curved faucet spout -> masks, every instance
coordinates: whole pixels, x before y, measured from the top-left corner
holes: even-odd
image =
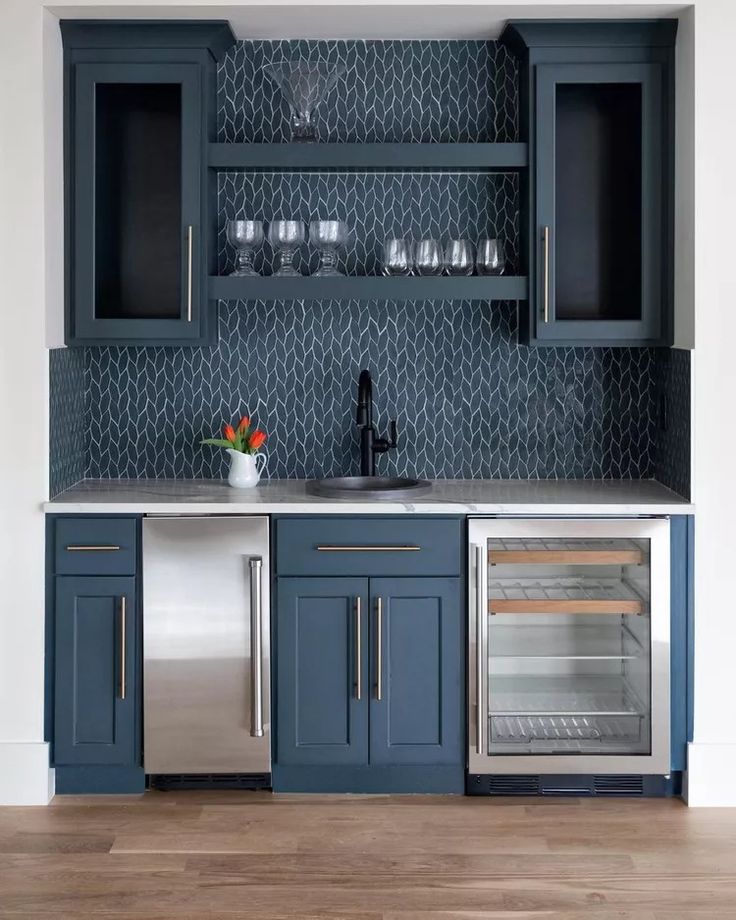
[[[358,384],[358,396],[356,418],[357,425],[360,429],[360,468],[361,476],[375,476],[375,453],[384,453],[388,450],[397,446],[396,420],[392,420],[390,425],[391,435],[390,439],[377,437],[373,422],[372,378],[369,371],[365,369],[360,372]]]
[[[359,427],[366,427],[372,425],[372,381],[370,373],[367,369],[363,369],[359,375],[358,388],[358,397],[356,418],[356,422]]]

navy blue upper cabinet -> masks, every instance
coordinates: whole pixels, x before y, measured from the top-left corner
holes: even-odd
[[[523,342],[538,345],[655,345],[672,343],[673,289],[674,82],[673,67],[677,20],[628,22],[533,22],[509,24],[501,38],[521,57],[521,137],[529,142],[530,166],[523,202],[522,232],[528,261],[529,303],[521,306],[520,335]]]
[[[460,605],[460,581],[456,578],[426,578],[374,578],[370,580],[373,625],[371,642],[372,654],[370,729],[370,758],[372,764],[454,764],[463,762],[464,714],[463,632]]]
[[[211,255],[207,248],[210,221],[206,151],[214,117],[215,57],[234,40],[228,26],[222,23],[99,23],[61,22],[65,56],[66,285],[66,339],[68,344],[201,344],[213,341],[216,329],[208,308],[207,279]]]
[[[137,621],[134,577],[61,576],[56,578],[55,601],[55,705],[54,760],[56,765],[135,765],[138,754],[136,732],[139,697],[137,685]]]

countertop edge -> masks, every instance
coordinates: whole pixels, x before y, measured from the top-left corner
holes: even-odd
[[[232,502],[227,504],[206,502],[87,502],[51,500],[42,504],[42,511],[51,514],[220,514],[362,514],[483,515],[546,516],[595,515],[599,516],[632,515],[693,515],[696,507],[691,503],[569,503],[560,504],[540,503],[487,504],[445,503],[402,503],[381,501],[341,502],[318,501],[314,502]]]
[[[560,516],[624,516],[693,514],[696,506],[655,480],[432,480],[432,492],[401,499],[352,498],[340,499],[311,495],[306,480],[269,480],[252,489],[234,490],[221,480],[83,480],[41,505],[44,512],[51,514],[88,514],[231,515],[236,514],[353,515]]]

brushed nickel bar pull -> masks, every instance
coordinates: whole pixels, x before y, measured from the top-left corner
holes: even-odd
[[[192,317],[193,263],[193,226],[189,225],[187,229],[187,322],[192,323]]]
[[[544,267],[543,278],[544,292],[543,290],[544,320],[545,324],[549,322],[549,243],[550,229],[548,225],[543,228],[543,261]]]
[[[408,552],[420,551],[421,547],[417,545],[318,545],[317,550],[323,552]]]
[[[252,737],[260,737],[264,736],[263,717],[263,697],[262,674],[263,670],[262,637],[262,559],[258,557],[250,558],[250,591],[251,643],[251,729],[250,733]]]
[[[377,702],[382,700],[382,598],[377,596],[376,601],[376,681],[375,686]]]
[[[123,702],[126,698],[126,660],[127,656],[126,643],[126,637],[127,603],[126,598],[123,594],[120,599],[120,680],[119,697]]]
[[[484,606],[483,602],[482,577],[482,569],[484,556],[482,546],[476,546],[475,554],[476,570],[476,580],[475,584],[476,594],[476,750],[478,754],[483,754],[483,720],[482,716],[483,704],[483,675],[482,620]]]
[[[121,546],[109,544],[111,545],[68,545],[65,547],[66,551],[74,552],[79,551],[101,552],[112,551],[117,551],[121,550]]]
[[[355,630],[356,634],[355,645],[355,696],[356,700],[360,701],[362,697],[361,687],[362,681],[361,669],[362,665],[361,659],[362,655],[361,644],[361,597],[357,596],[355,600]]]

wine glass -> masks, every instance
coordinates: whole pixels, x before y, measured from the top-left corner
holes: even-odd
[[[316,142],[318,138],[315,111],[347,67],[343,64],[333,65],[317,61],[302,60],[275,62],[265,67],[266,72],[278,87],[288,104],[291,114],[292,142]]]
[[[226,235],[229,244],[236,249],[236,257],[235,268],[231,275],[236,276],[252,276],[257,274],[253,266],[253,251],[262,244],[264,237],[263,221],[247,220],[227,220]]]
[[[268,237],[271,246],[281,254],[281,264],[279,270],[273,274],[283,277],[299,277],[300,273],[293,267],[293,260],[299,246],[305,241],[305,223],[297,220],[271,220]]]
[[[453,276],[472,275],[474,267],[474,249],[472,244],[469,240],[463,239],[455,239],[449,241],[445,250],[445,266],[448,274]]]
[[[503,241],[499,239],[489,238],[483,238],[479,240],[476,261],[477,270],[479,275],[502,275],[505,269],[505,258]]]
[[[410,275],[413,265],[411,246],[407,240],[398,238],[387,238],[384,244],[383,251],[383,275],[397,276]]]
[[[437,275],[442,273],[444,265],[442,249],[438,240],[434,239],[425,239],[416,242],[414,246],[414,266],[418,275]]]
[[[337,269],[337,250],[347,242],[348,228],[345,222],[338,220],[314,220],[309,223],[309,240],[320,252],[320,266],[315,273],[316,276],[339,276],[343,273]]]

